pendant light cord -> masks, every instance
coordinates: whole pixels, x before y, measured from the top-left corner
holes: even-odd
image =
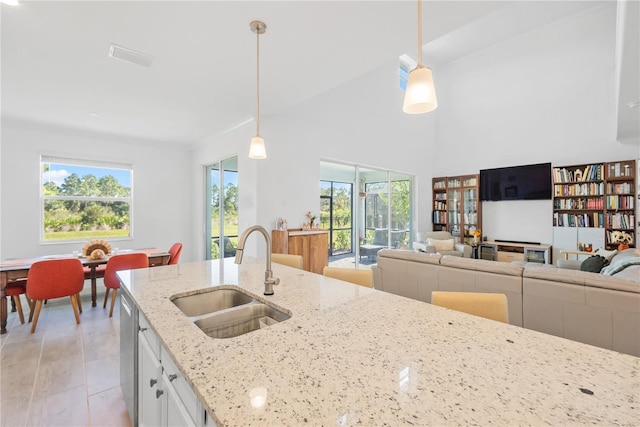
[[[259,77],[260,69],[260,54],[259,56],[260,48],[259,42],[260,36],[260,32],[259,28],[256,32],[257,38],[257,58],[256,65],[257,63],[256,84],[256,136],[259,136],[260,124],[260,103],[259,99],[260,95],[260,81]]]
[[[422,66],[422,0],[418,0],[418,67]]]

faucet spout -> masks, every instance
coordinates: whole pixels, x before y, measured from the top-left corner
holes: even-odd
[[[249,235],[255,231],[259,231],[265,239],[266,243],[266,266],[264,283],[265,287],[264,295],[274,295],[273,286],[279,284],[279,278],[273,278],[273,274],[271,268],[271,255],[272,247],[271,238],[266,229],[258,225],[254,225],[245,230],[240,237],[236,251],[235,264],[241,264],[243,257],[244,246]]]

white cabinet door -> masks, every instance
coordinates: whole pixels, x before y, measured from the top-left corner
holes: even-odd
[[[144,335],[140,332],[138,338],[138,375],[139,379],[138,392],[139,405],[138,420],[140,426],[159,426],[161,422],[162,392],[160,388],[162,380],[162,368],[160,363]]]
[[[162,387],[166,398],[165,402],[166,404],[163,410],[163,426],[174,427],[192,426],[195,427],[195,423],[187,411],[171,382],[165,372],[163,375],[163,383]]]

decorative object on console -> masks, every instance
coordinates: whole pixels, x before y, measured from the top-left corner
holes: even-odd
[[[302,226],[303,230],[311,230],[316,229],[314,222],[315,222],[316,216],[309,211],[305,214],[308,220],[308,223],[306,223]]]
[[[422,1],[418,0],[418,65],[409,73],[403,106],[403,112],[410,114],[420,114],[432,111],[437,108],[437,101],[433,78],[431,69],[422,65],[422,52],[423,48],[422,37]]]
[[[84,245],[82,251],[82,256],[86,257],[93,260],[97,260],[102,259],[108,254],[112,252],[111,244],[107,241],[103,240],[91,240]]]
[[[627,233],[623,231],[616,231],[618,230],[610,232],[610,242],[613,244],[618,244],[617,249],[620,251],[630,248],[629,247],[633,242],[632,236]]]
[[[472,231],[472,234],[474,238],[474,243],[476,244],[480,243],[482,233],[480,229],[476,229]]]

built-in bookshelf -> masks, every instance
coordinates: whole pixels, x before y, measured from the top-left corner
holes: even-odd
[[[433,201],[432,222],[434,231],[449,231],[457,241],[470,243],[473,239],[472,231],[480,227],[481,221],[481,204],[479,200],[479,174],[433,178]]]
[[[557,167],[553,168],[554,189],[553,212],[553,225],[559,227],[576,227],[599,228],[604,229],[606,246],[610,248],[617,246],[612,243],[610,238],[613,231],[623,231],[635,237],[635,160],[624,161],[588,164]]]
[[[614,231],[621,231],[627,233],[635,239],[636,230],[635,201],[635,173],[636,169],[635,160],[629,160],[627,161],[611,162],[605,164],[605,217],[604,225],[605,229],[605,243],[608,248],[616,247],[616,243],[611,242],[611,236]],[[631,246],[635,246],[635,241],[633,241]]]
[[[439,231],[446,230],[447,220],[447,178],[445,177],[432,178],[432,197],[433,203],[432,222],[434,231]]]

